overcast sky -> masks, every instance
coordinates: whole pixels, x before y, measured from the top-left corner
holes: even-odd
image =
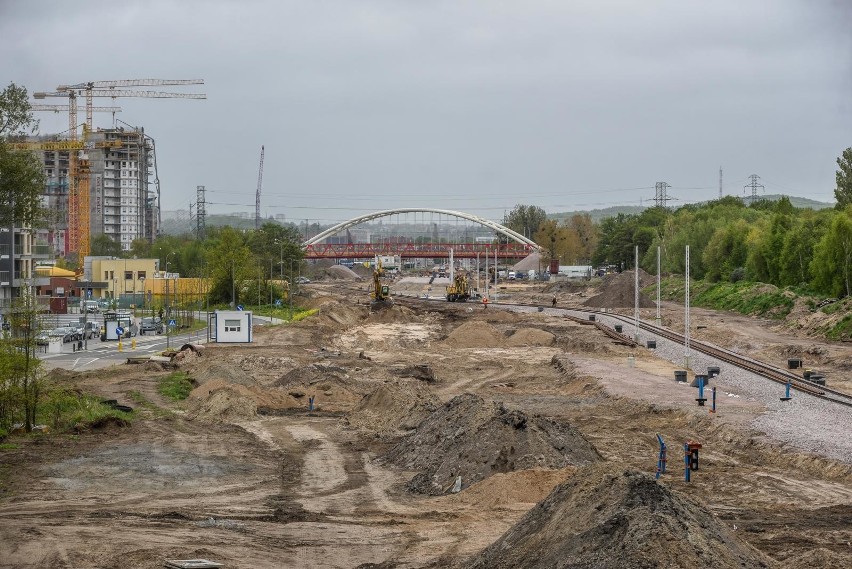
[[[536,204],[550,212],[644,203],[654,198],[654,182],[668,181],[671,194],[684,203],[718,197],[719,167],[724,167],[724,194],[742,195],[749,174],[760,174],[767,191],[833,202],[835,159],[852,141],[852,0],[667,0],[379,1],[331,0],[83,2],[28,0],[0,0],[0,82],[22,84],[32,92],[85,81],[143,78],[205,79],[206,85],[172,90],[207,93],[208,100],[118,98],[121,121],[142,126],[156,141],[164,210],[187,209],[199,184],[207,187],[208,212],[253,211],[261,144],[266,146],[261,213],[286,215],[287,219],[338,221],[371,211],[401,207],[433,207],[463,210],[497,220],[517,203]],[[43,134],[67,129],[67,116],[40,113]],[[95,126],[110,126],[110,114],[95,114]]]

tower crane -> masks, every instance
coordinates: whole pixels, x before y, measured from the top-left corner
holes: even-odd
[[[109,97],[114,99],[120,97],[165,98],[206,99],[206,94],[150,91],[135,91],[115,88],[120,87],[203,84],[203,80],[130,79],[124,80],[85,82],[73,85],[60,85],[55,92],[33,92],[33,98],[39,100],[52,97],[68,98],[69,122],[69,135],[72,142],[77,140],[77,96],[83,94],[86,98],[86,121],[83,126],[83,143],[92,129],[94,107],[92,99],[96,97]],[[89,196],[89,166],[87,158],[79,158],[73,151],[69,156],[69,249],[78,253],[78,271],[82,270],[84,258],[90,251]]]
[[[119,87],[156,86],[199,85],[204,84],[204,79],[181,79],[177,80],[167,79],[131,79],[127,80],[92,81],[69,85],[58,85],[57,92],[74,92],[86,97],[87,126],[92,129],[93,96],[112,96],[117,97],[121,96],[169,98],[182,98],[205,99],[207,95],[199,94],[159,93],[148,91],[137,92],[131,91],[113,91]],[[104,94],[110,91],[117,94],[112,95]],[[34,98],[40,98],[38,94],[34,94]],[[147,96],[138,93],[149,93]]]
[[[75,169],[76,185],[73,181],[69,184],[68,235],[69,250],[78,252],[79,267],[82,267],[83,261],[90,251],[90,237],[88,229],[90,225],[90,204],[88,191],[80,191],[80,187],[88,190],[89,174],[89,166],[88,155],[78,156],[78,152],[84,152],[91,149],[114,149],[123,146],[120,140],[91,142],[87,141],[87,130],[84,124],[84,140],[32,142],[11,142],[6,145],[10,150],[31,151],[69,151],[69,181],[72,174],[72,163]]]

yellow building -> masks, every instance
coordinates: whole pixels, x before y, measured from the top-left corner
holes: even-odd
[[[139,305],[163,305],[168,294],[168,305],[176,305],[201,299],[209,289],[209,279],[179,277],[179,273],[169,273],[159,270],[159,259],[120,259],[91,257],[91,271],[92,281],[106,283],[105,287],[93,290],[94,298],[117,299],[133,299],[132,304]]]

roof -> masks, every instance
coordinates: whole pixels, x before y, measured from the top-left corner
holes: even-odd
[[[74,278],[77,276],[75,272],[57,267],[53,266],[37,266],[34,271],[41,276]]]

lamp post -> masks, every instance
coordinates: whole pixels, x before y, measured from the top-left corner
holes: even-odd
[[[145,286],[145,277],[143,276],[138,278],[141,282],[142,294],[142,315],[144,318],[145,306],[145,299],[146,295]]]

